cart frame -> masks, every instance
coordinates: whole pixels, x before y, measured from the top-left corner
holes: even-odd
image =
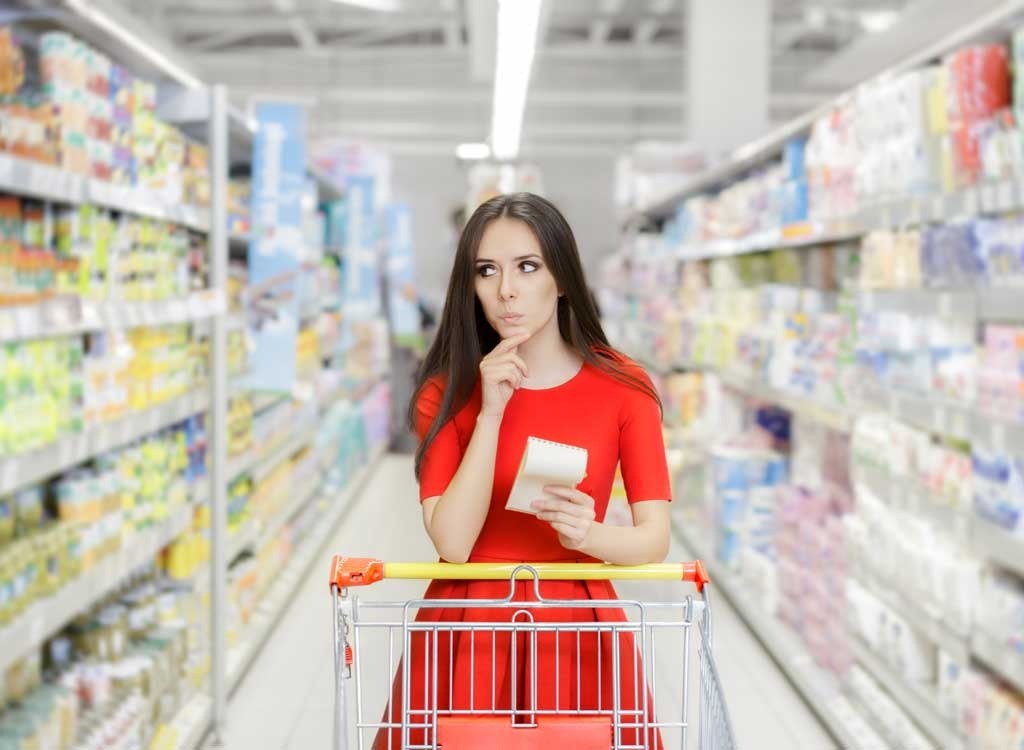
[[[712,650],[712,616],[707,573],[701,561],[635,566],[565,563],[518,564],[514,563],[386,563],[376,559],[335,556],[331,562],[330,584],[333,606],[335,685],[334,706],[334,748],[347,750],[350,729],[347,684],[354,676],[358,747],[363,748],[364,730],[388,733],[388,748],[394,747],[394,733],[401,731],[400,748],[433,750],[443,747],[472,746],[486,730],[488,747],[502,748],[501,731],[532,729],[546,743],[571,740],[577,747],[606,747],[610,750],[638,750],[659,744],[661,729],[681,730],[682,748],[686,749],[689,735],[689,681],[691,631],[696,623],[699,635],[699,701],[698,746],[701,750],[727,750],[736,744]],[[365,630],[380,630],[388,636],[388,676],[395,675],[394,634],[401,633],[401,714],[396,722],[391,706],[380,722],[364,722],[360,634]],[[674,602],[644,602],[625,600],[569,600],[544,598],[540,580],[672,580],[693,582],[699,593]],[[362,603],[349,590],[386,579],[509,581],[508,596],[489,599],[414,599],[403,601]],[[497,705],[494,644],[500,636],[508,639],[512,665],[516,663],[521,641],[529,651],[523,656],[536,666],[539,638],[555,639],[555,706],[538,705],[537,668],[530,669],[529,685],[516,685],[518,668],[509,669],[511,705]],[[658,680],[654,647],[657,632],[678,630],[683,644],[681,721],[657,721],[654,717]],[[471,667],[469,706],[459,709],[452,700],[454,638],[468,636],[473,654],[478,650],[475,639],[491,637],[491,705],[473,705],[478,685],[472,685],[476,672]],[[579,685],[582,634],[595,635],[598,707],[581,705],[560,706],[560,643],[575,637],[577,690]],[[619,622],[567,622],[534,620],[546,610],[603,609],[629,610],[636,619]],[[502,611],[505,618],[485,622],[416,620],[414,615],[421,609],[441,610],[449,608]],[[425,643],[423,696],[430,706],[410,706],[413,639],[418,632]],[[602,705],[602,637],[611,641],[611,706]],[[622,696],[623,641],[632,652],[633,702]],[[533,600],[516,600],[517,582],[531,579]],[[448,634],[448,673],[439,672],[439,645]],[[360,617],[367,612],[401,614],[386,621],[369,621]],[[438,707],[438,683],[444,678],[448,685],[448,704]],[[522,706],[516,704],[520,691],[526,692]],[[423,736],[414,745],[413,732]]]

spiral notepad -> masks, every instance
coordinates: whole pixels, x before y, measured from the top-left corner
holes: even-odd
[[[535,515],[536,511],[530,506],[533,501],[545,496],[543,489],[545,485],[558,485],[574,487],[585,477],[588,455],[587,449],[555,442],[531,436],[527,440],[517,475],[506,504],[506,509]]]

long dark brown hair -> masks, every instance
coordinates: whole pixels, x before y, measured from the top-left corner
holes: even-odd
[[[616,379],[649,395],[660,405],[660,399],[649,381],[627,370],[625,357],[610,346],[601,325],[594,301],[586,283],[573,232],[561,212],[548,200],[530,193],[517,193],[495,197],[479,206],[468,221],[459,239],[441,320],[433,343],[419,371],[414,395],[409,407],[409,422],[416,429],[416,403],[423,386],[435,376],[443,376],[445,385],[440,409],[416,453],[415,471],[418,479],[424,455],[439,431],[468,401],[478,380],[480,359],[500,342],[500,337],[487,320],[475,292],[475,260],[479,244],[487,226],[496,219],[506,217],[525,222],[537,238],[545,261],[562,293],[557,302],[557,319],[561,336],[586,362]]]

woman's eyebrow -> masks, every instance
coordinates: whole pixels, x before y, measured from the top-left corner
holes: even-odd
[[[530,259],[541,259],[541,256],[534,254],[528,254],[526,255],[518,256],[513,260],[520,261]],[[477,263],[496,263],[496,261],[486,258],[478,258],[474,261]]]

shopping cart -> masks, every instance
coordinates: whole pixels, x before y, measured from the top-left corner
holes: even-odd
[[[418,750],[460,750],[464,748],[554,748],[636,750],[661,747],[663,736],[679,737],[682,750],[689,748],[690,634],[696,622],[699,635],[699,718],[697,739],[700,750],[725,750],[736,746],[712,651],[712,623],[707,574],[701,561],[628,567],[597,564],[386,563],[373,559],[336,556],[331,563],[330,584],[333,602],[335,679],[334,747],[347,750],[353,734],[358,747]],[[540,581],[671,580],[693,582],[701,596],[688,595],[680,601],[654,603],[612,599],[565,600],[542,597]],[[386,579],[509,581],[508,595],[489,599],[418,599],[388,602],[363,602],[349,590]],[[383,714],[366,715],[367,681],[395,675]],[[567,612],[602,609],[627,611],[627,620],[572,621]],[[349,725],[348,681],[354,681],[356,726]],[[516,598],[517,584],[521,580],[532,581],[532,599]],[[472,608],[474,622],[445,616]],[[510,668],[500,675],[501,649],[508,651]],[[370,641],[378,641],[387,663],[372,663],[379,650]],[[665,648],[679,654],[679,663],[666,663]],[[670,714],[676,721],[660,720],[657,714]],[[567,700],[566,685],[576,680]],[[471,666],[459,671],[467,656]],[[533,664],[526,672],[515,665]],[[596,647],[582,645],[591,638]]]

